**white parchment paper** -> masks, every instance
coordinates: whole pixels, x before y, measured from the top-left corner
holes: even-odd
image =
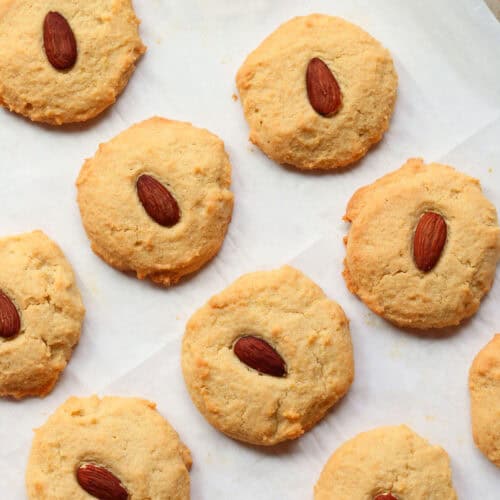
[[[75,268],[87,311],[81,342],[55,390],[47,398],[0,402],[0,500],[25,499],[24,473],[34,427],[39,426],[69,395],[110,394],[141,396],[156,401],[160,412],[172,423],[193,453],[192,494],[193,500],[289,500],[311,499],[313,486],[328,456],[349,437],[380,425],[406,423],[432,442],[443,446],[451,456],[454,481],[460,499],[500,499],[500,472],[474,448],[470,430],[467,372],[474,355],[500,328],[500,275],[476,316],[442,338],[426,338],[398,330],[377,317],[347,291],[341,276],[345,225],[340,218],[353,191],[400,166],[408,157],[421,156],[427,161],[442,160],[481,180],[486,194],[500,209],[500,26],[481,0],[428,0],[416,2],[353,0],[134,0],[141,22],[141,34],[149,49],[123,95],[104,116],[86,125],[55,128],[38,125],[5,111],[0,111],[0,233],[9,235],[40,228],[59,243]],[[319,283],[330,297],[340,302],[350,319],[356,362],[356,379],[348,396],[317,426],[298,441],[268,449],[246,446],[221,435],[208,424],[190,402],[180,371],[180,347],[185,323],[194,310],[244,272],[275,267],[290,262]],[[93,155],[98,146],[132,124],[153,115],[188,121],[217,133],[225,142],[233,164],[234,218],[220,255],[200,272],[176,287],[164,290],[112,270],[91,252],[78,212],[74,183],[84,159]],[[281,23],[292,17],[313,12],[340,15],[365,28],[392,52],[400,79],[398,100],[391,128],[382,142],[354,167],[328,174],[305,174],[278,166],[247,142],[248,133],[239,102],[233,101],[235,73],[249,51]]]

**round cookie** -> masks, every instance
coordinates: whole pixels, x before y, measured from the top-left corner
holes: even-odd
[[[448,455],[441,447],[433,446],[406,426],[402,425],[383,427],[361,433],[346,442],[335,451],[326,464],[314,489],[314,500],[351,500],[355,499],[378,500],[455,500],[457,496],[452,485],[450,463]]]
[[[168,500],[189,500],[190,492],[189,470],[191,466],[190,452],[167,421],[156,411],[154,403],[137,398],[105,397],[101,399],[93,396],[88,398],[71,397],[52,414],[44,425],[36,430],[26,473],[26,485],[29,499],[35,500],[84,500],[92,497],[80,485],[81,478],[80,471],[90,466],[102,468],[116,478],[129,495],[122,498]]]
[[[188,123],[172,121],[156,117],[132,126],[109,142],[101,145],[94,158],[86,161],[77,180],[79,206],[84,226],[95,253],[119,270],[135,272],[139,279],[148,278],[164,287],[174,284],[183,276],[197,270],[217,253],[222,243],[232,216],[233,196],[229,190],[231,179],[231,166],[222,141],[206,130],[197,128]],[[155,219],[150,215],[168,213],[177,217]]]
[[[138,33],[139,20],[135,16],[130,0],[52,0],[48,1],[16,0],[0,0],[0,104],[11,110],[35,121],[58,125],[89,120],[115,102],[117,95],[121,93],[135,68],[135,63],[145,50]],[[70,29],[62,32],[65,20]],[[75,52],[67,53],[76,46],[76,56],[74,61]],[[57,13],[47,18],[48,12]],[[73,33],[72,43],[68,31]],[[51,63],[55,58],[56,66]]]
[[[20,399],[27,396],[44,396],[52,390],[61,372],[66,366],[75,346],[79,339],[85,311],[72,269],[58,246],[41,231],[36,231],[29,233],[0,239],[0,396],[8,396]]]
[[[388,127],[395,103],[397,90],[397,77],[390,54],[374,38],[358,27],[340,18],[317,14],[294,18],[282,25],[262,42],[247,58],[237,74],[236,81],[246,119],[250,127],[250,140],[267,155],[278,163],[292,165],[301,169],[332,169],[350,164],[364,156],[372,145],[380,141]],[[314,110],[307,88],[309,84],[316,87],[316,94],[325,96],[325,88],[339,88],[341,104],[332,114],[325,116]],[[323,62],[323,74],[316,71],[306,78],[310,61],[317,58]],[[337,81],[328,86],[322,84],[325,71]]]
[[[456,325],[462,320],[473,315],[479,307],[481,299],[491,288],[500,251],[500,234],[495,207],[484,197],[479,182],[449,167],[435,163],[425,165],[421,159],[410,159],[403,167],[358,190],[348,203],[345,219],[352,223],[347,239],[344,277],[350,291],[356,294],[372,311],[399,326],[423,329]],[[426,264],[431,264],[431,269],[421,266],[422,255]],[[436,250],[443,244],[441,253]]]
[[[241,277],[224,291],[213,297],[191,317],[187,325],[182,347],[182,366],[186,384],[194,403],[212,425],[232,438],[259,445],[273,445],[285,440],[297,438],[319,421],[326,413],[347,391],[353,380],[353,355],[348,322],[340,306],[327,298],[319,287],[299,271],[286,266],[274,271],[250,273]]]
[[[473,362],[469,374],[469,385],[471,401],[472,430],[475,443],[488,459],[492,461],[496,466],[500,468],[500,334],[496,334],[490,342],[478,353]]]

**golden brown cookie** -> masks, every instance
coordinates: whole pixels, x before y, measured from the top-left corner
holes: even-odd
[[[148,401],[134,398],[106,397],[102,399],[93,396],[88,398],[71,397],[52,414],[44,425],[36,430],[26,473],[26,485],[29,500],[84,500],[96,497],[105,499],[124,500],[132,499],[143,500],[190,500],[189,470],[191,466],[190,452],[170,425],[155,409],[156,405]]]
[[[61,372],[65,367],[79,338],[84,315],[84,309],[79,291],[76,285],[73,271],[59,247],[40,230],[29,233],[0,239],[0,395],[21,398],[28,396],[44,396],[52,390]]]
[[[84,226],[95,253],[117,269],[135,272],[139,279],[147,278],[165,287],[174,284],[183,276],[199,269],[217,253],[222,243],[232,216],[233,196],[229,190],[231,179],[231,166],[222,141],[207,130],[197,128],[188,123],[172,121],[160,118],[152,118],[133,126],[100,147],[94,158],[86,161],[77,180],[79,206]]]
[[[344,277],[350,291],[356,294],[372,311],[399,326],[423,329],[455,325],[476,312],[482,298],[492,286],[500,251],[500,234],[495,207],[485,198],[478,181],[447,166],[434,163],[425,165],[421,159],[410,159],[403,167],[358,190],[350,200],[344,218],[352,224],[347,238]]]
[[[360,28],[340,18],[317,14],[294,18],[282,25],[268,37],[248,57],[238,72],[236,80],[246,119],[250,127],[250,140],[262,149],[264,153],[279,163],[292,165],[302,169],[332,169],[350,164],[363,157],[371,146],[380,140],[388,127],[395,103],[397,88],[397,77],[390,54],[372,37]]]
[[[496,334],[490,342],[478,353],[473,362],[469,374],[469,385],[471,401],[472,430],[475,443],[488,459],[492,461],[496,466],[500,468],[500,334]]]
[[[243,276],[197,311],[188,322],[183,342],[182,365],[185,380],[194,403],[212,425],[232,438],[259,445],[272,445],[285,440],[297,438],[316,424],[347,391],[353,380],[353,355],[348,322],[340,306],[327,298],[319,287],[299,271],[287,266],[274,271],[251,273]]]
[[[138,33],[139,22],[134,13],[130,0],[0,0],[0,104],[13,111],[36,121],[58,125],[66,123],[86,121],[96,116],[113,103],[126,85],[134,70],[136,61],[145,50]]]
[[[361,433],[346,442],[335,451],[325,466],[315,487],[314,500],[455,500],[457,496],[452,485],[450,462],[447,454],[441,447],[433,446],[406,426],[381,427],[367,432]]]

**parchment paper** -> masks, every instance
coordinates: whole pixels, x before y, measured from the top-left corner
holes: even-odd
[[[481,0],[370,1],[272,0],[134,0],[141,22],[141,34],[149,49],[119,102],[99,119],[85,125],[54,128],[34,124],[6,111],[0,111],[0,227],[2,236],[41,228],[60,244],[75,269],[87,310],[81,341],[55,390],[47,398],[0,402],[0,499],[25,499],[24,473],[34,427],[40,426],[69,395],[111,394],[140,396],[156,401],[160,412],[172,423],[193,453],[192,494],[193,500],[288,500],[311,499],[314,484],[329,455],[349,437],[380,425],[405,423],[432,442],[443,446],[451,455],[454,483],[461,499],[500,499],[500,472],[475,449],[470,430],[467,372],[474,355],[500,328],[500,276],[475,317],[442,338],[427,338],[398,330],[375,316],[347,291],[341,276],[346,226],[341,220],[346,203],[354,190],[399,167],[409,156],[447,162],[480,180],[487,195],[500,209],[500,25]],[[185,323],[194,310],[244,272],[276,267],[289,262],[318,282],[330,297],[340,302],[350,319],[356,362],[356,379],[348,396],[317,426],[298,441],[268,449],[245,446],[221,435],[209,425],[190,402],[180,371],[180,346]],[[233,164],[234,218],[220,255],[200,272],[176,287],[164,290],[114,271],[92,253],[78,214],[74,183],[84,159],[93,155],[98,146],[132,124],[153,115],[188,121],[217,133],[225,142]],[[235,73],[249,51],[280,24],[291,17],[315,12],[339,15],[365,28],[392,52],[399,76],[399,95],[391,128],[380,145],[355,166],[330,174],[304,174],[276,165],[247,142],[248,131],[239,102],[233,101]]]

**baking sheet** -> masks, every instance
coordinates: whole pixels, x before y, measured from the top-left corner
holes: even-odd
[[[348,199],[355,189],[400,166],[409,157],[442,160],[481,180],[486,194],[500,209],[500,25],[481,0],[399,1],[241,0],[134,0],[141,22],[141,34],[149,49],[121,98],[113,108],[89,124],[58,129],[37,124],[0,110],[0,226],[2,236],[41,228],[60,244],[75,269],[87,311],[81,342],[55,390],[43,400],[0,401],[0,499],[24,499],[24,472],[34,426],[39,426],[69,395],[110,394],[141,396],[155,401],[193,453],[192,499],[293,500],[312,498],[312,488],[327,458],[340,444],[357,433],[380,425],[406,423],[433,443],[444,446],[451,456],[454,482],[460,498],[491,500],[500,498],[500,472],[474,448],[470,431],[467,372],[474,355],[500,328],[500,276],[476,316],[442,338],[426,338],[398,330],[377,317],[347,291],[340,274],[344,255],[342,240],[347,228],[341,219]],[[318,426],[297,441],[266,449],[243,445],[217,433],[194,408],[185,389],[180,368],[180,347],[185,323],[194,310],[244,272],[280,266],[290,262],[319,283],[330,297],[338,301],[350,317],[357,376],[349,394]],[[188,121],[217,133],[224,140],[233,165],[234,217],[221,253],[210,265],[178,286],[164,290],[114,271],[92,254],[79,218],[74,183],[84,159],[93,155],[99,145],[132,124],[153,115]],[[249,51],[281,23],[292,17],[313,12],[340,15],[365,28],[392,52],[400,79],[397,109],[385,139],[354,167],[328,174],[304,174],[276,165],[247,142],[248,133],[239,102],[233,101],[235,73]]]

